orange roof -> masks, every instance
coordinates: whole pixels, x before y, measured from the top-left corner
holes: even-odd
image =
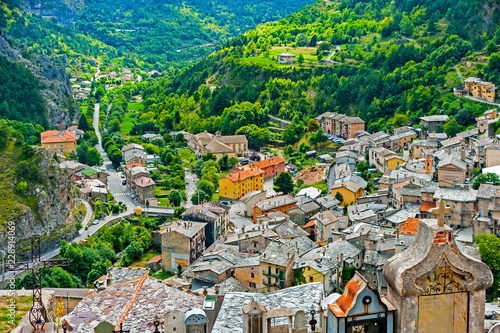
[[[146,264],[149,264],[154,263],[160,261],[162,256],[160,255],[158,255],[149,260]]]
[[[355,305],[358,294],[368,285],[367,281],[361,274],[356,271],[354,277],[348,282],[346,286],[343,294],[339,297],[335,303],[328,305],[329,309],[338,317],[346,317],[351,309]]]
[[[78,129],[77,125],[73,125],[73,126],[68,127],[68,130],[74,129]]]
[[[282,158],[278,156],[274,156],[274,157],[267,159],[262,160],[258,162],[253,163],[253,165],[261,169],[266,168],[270,166],[277,165],[281,163],[285,163],[285,160]]]
[[[253,164],[251,167],[245,168],[241,171],[233,173],[225,177],[228,178],[234,182],[241,180],[244,180],[248,178],[258,176],[264,173],[260,168],[254,167],[253,168]]]
[[[126,168],[129,169],[136,166],[142,166],[142,165],[136,162],[132,162],[132,163],[126,165]]]
[[[435,202],[431,202],[423,201],[420,208],[420,212],[429,212],[431,209],[436,208],[436,204]]]
[[[41,133],[41,142],[44,143],[48,143],[69,142],[75,142],[78,140],[77,139],[74,133],[70,131],[66,131],[62,132],[55,130],[49,130],[51,131],[46,131]]]
[[[315,226],[315,225],[314,221],[316,220],[312,220],[308,222],[304,227],[305,228]]]
[[[412,235],[416,235],[418,230],[419,218],[408,218],[403,224],[400,229],[399,233],[401,234]]]

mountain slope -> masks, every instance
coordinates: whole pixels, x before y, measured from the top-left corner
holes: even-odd
[[[407,1],[399,2],[381,1],[343,1],[334,2],[320,1],[280,21],[264,24],[230,41],[219,51],[176,76],[151,86],[144,94],[146,108],[139,121],[154,121],[161,126],[168,119],[174,119],[176,110],[181,111],[182,119],[175,127],[197,132],[205,130],[212,131],[219,129],[225,134],[234,134],[239,128],[251,125],[253,115],[245,113],[249,102],[258,110],[294,121],[294,125],[279,137],[288,143],[296,143],[308,119],[326,111],[335,111],[363,118],[372,132],[407,123],[417,124],[420,116],[439,113],[441,109],[451,117],[464,108],[469,117],[460,118],[459,129],[468,127],[472,118],[482,112],[483,106],[470,103],[461,103],[451,94],[453,86],[461,84],[455,68],[464,57],[474,62],[476,53],[484,52],[483,48],[488,42],[488,50],[495,52],[497,47],[488,33],[496,30],[496,23],[486,24],[482,14],[484,1]],[[303,62],[290,65],[276,65],[277,54],[286,51],[294,53]],[[467,70],[468,75],[486,76],[491,68],[473,64],[473,68]],[[318,41],[329,42],[336,54],[315,49]],[[468,18],[465,25],[459,13]],[[329,56],[332,62],[320,62]],[[461,37],[449,33],[460,33]],[[455,31],[458,25],[462,31]]]
[[[276,20],[296,11],[312,1],[308,0],[287,1],[255,0],[224,0],[220,1],[210,0],[189,0],[185,1],[175,0],[164,1],[154,0],[134,0],[118,2],[111,0],[36,0],[22,2],[25,8],[43,17],[51,17],[63,24],[75,26],[75,30],[99,40],[125,53],[139,54],[141,59],[151,64],[168,62],[176,64],[206,56],[214,50],[215,46],[264,22]]]

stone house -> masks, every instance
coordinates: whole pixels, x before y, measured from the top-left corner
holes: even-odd
[[[179,222],[173,222],[172,224],[162,231],[162,265],[164,269],[172,272],[176,272],[179,264],[183,269],[186,269],[197,259],[201,256],[205,248],[205,236],[204,229],[207,224],[200,222],[181,221]]]
[[[80,171],[84,178],[85,179],[96,179],[102,182],[103,184],[107,185],[107,173],[103,171],[95,169],[96,168],[87,168],[85,169]]]
[[[214,135],[206,131],[201,133],[191,136],[188,142],[188,145],[195,154],[197,158],[203,156],[208,152],[214,153],[219,160],[226,153],[229,157],[236,156],[248,156],[248,141],[245,135],[240,135],[222,136],[220,132],[218,132]]]
[[[438,174],[438,179],[450,182],[458,181],[458,183],[464,184],[467,178],[471,179],[472,172],[471,168],[468,167],[467,163],[462,160],[458,154],[453,153],[446,156],[439,162],[437,166]]]
[[[339,226],[339,216],[343,216],[341,214],[336,212],[330,211],[326,211],[315,214],[311,220],[315,220],[316,227],[317,233],[317,242],[329,244],[333,241],[332,232],[338,233],[340,231]]]
[[[486,152],[487,148],[493,145],[495,143],[489,138],[485,138],[483,137],[482,139],[478,140],[473,143],[474,155],[474,160],[475,164],[479,167],[483,167],[484,169],[486,162]]]
[[[384,173],[388,169],[395,169],[400,166],[404,165],[404,160],[398,155],[392,151],[384,148],[371,148],[369,151],[369,163],[374,165],[380,172]]]
[[[288,52],[285,52],[280,54],[279,53],[277,63],[280,64],[292,64],[296,59],[296,55]]]
[[[314,214],[318,213],[321,209],[321,205],[314,200],[308,197],[304,196],[296,196],[297,202],[296,206],[292,208],[288,211],[288,216],[289,214],[291,220],[300,226],[304,226]]]
[[[430,115],[432,116],[428,116],[420,117],[420,126],[424,128],[427,132],[428,133],[433,133],[437,132],[439,126],[441,130],[448,118],[448,116],[446,115]]]
[[[272,291],[285,288],[292,286],[294,281],[293,268],[295,261],[295,248],[275,242],[271,242],[260,257],[260,271],[262,271],[263,277],[263,282],[264,286],[268,291]]]
[[[440,144],[436,141],[428,140],[414,140],[410,145],[411,154],[414,159],[419,159],[425,157],[423,150],[428,149],[437,149],[439,145]]]
[[[355,167],[357,162],[358,154],[352,151],[348,150],[346,151],[342,151],[337,153],[336,156],[337,162],[336,160],[337,165],[345,165],[343,164],[349,165],[349,166],[352,171]]]
[[[260,291],[264,289],[263,278],[262,272],[260,269],[260,260],[259,262],[260,255],[250,255],[245,259],[241,259],[236,262],[234,266],[234,278],[241,283],[257,291]]]
[[[436,202],[441,199],[447,207],[451,208],[451,213],[444,214],[444,219],[447,224],[453,228],[462,228],[469,227],[472,223],[473,219],[476,214],[476,203],[477,191],[472,189],[469,185],[463,185],[455,183],[452,184],[444,182],[440,182],[432,196],[432,198],[424,201],[432,201]]]
[[[402,183],[393,186],[393,206],[398,209],[402,208],[404,205],[409,203],[414,204],[420,204],[422,200],[421,195],[421,190],[422,186],[421,186],[409,181]]]
[[[368,138],[368,142],[372,148],[385,148],[389,149],[391,147],[391,143],[390,136],[386,133],[382,131],[380,131],[370,135]]]
[[[237,235],[238,239],[237,241],[239,252],[244,253],[262,253],[267,247],[270,243],[274,241],[278,236],[274,231],[270,229],[263,229],[254,230],[242,233]]]
[[[142,176],[137,178],[133,181],[131,190],[136,193],[139,201],[143,204],[148,205],[146,206],[152,205],[154,197],[154,190],[155,182],[151,178]]]
[[[248,217],[253,215],[253,208],[257,202],[258,202],[262,201],[266,199],[266,191],[262,190],[257,190],[259,191],[253,191],[246,194],[238,200],[244,204],[244,210],[243,212],[245,217]]]
[[[486,168],[493,167],[499,165],[500,165],[500,145],[495,143],[485,148],[486,156],[486,160],[485,164]]]
[[[207,247],[208,247],[225,235],[228,231],[229,223],[229,207],[219,202],[209,202],[207,203],[193,206],[187,209],[181,216],[182,220],[204,222],[207,224],[205,228],[205,234],[206,238],[205,242]]]
[[[123,157],[125,164],[137,163],[141,165],[141,166],[145,166],[146,165],[146,161],[147,153],[145,152],[145,148],[141,145],[133,143],[123,146],[122,151]]]

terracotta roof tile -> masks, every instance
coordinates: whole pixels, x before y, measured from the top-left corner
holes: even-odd
[[[74,133],[70,131],[66,131],[62,132],[55,130],[49,130],[51,131],[46,131],[41,133],[41,142],[44,143],[66,142],[75,142],[78,140],[77,139]]]
[[[231,181],[235,182],[240,180],[244,180],[248,178],[253,177],[260,175],[264,173],[260,168],[254,167],[249,167],[251,168],[246,168],[242,171],[236,172],[225,177],[229,178]]]
[[[285,163],[285,160],[282,158],[278,156],[276,156],[271,158],[262,160],[258,162],[255,162],[253,165],[261,169],[274,165],[278,165],[281,163]]]
[[[431,208],[436,208],[436,204],[435,202],[431,202],[423,201],[420,208],[420,212],[429,212]]]
[[[420,219],[418,218],[408,218],[403,224],[399,232],[401,234],[412,235],[416,235],[418,230],[418,224]]]

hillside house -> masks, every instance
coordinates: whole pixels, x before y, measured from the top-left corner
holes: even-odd
[[[285,52],[280,54],[279,53],[277,63],[280,64],[291,64],[296,61],[296,55],[293,54],[288,52]]]

